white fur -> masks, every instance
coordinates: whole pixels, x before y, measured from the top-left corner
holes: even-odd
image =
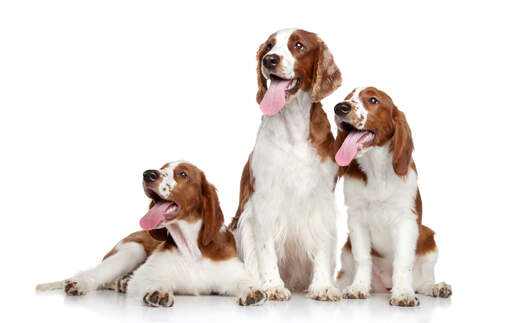
[[[83,293],[95,290],[102,287],[117,278],[131,272],[141,264],[146,259],[146,254],[141,244],[134,242],[128,242],[126,243],[120,243],[115,247],[116,253],[109,257],[92,269],[81,272],[69,279],[69,281],[77,283],[79,291]]]
[[[179,252],[183,255],[184,260],[189,262],[193,262],[201,257],[201,252],[197,244],[197,238],[203,222],[202,220],[191,224],[183,220],[178,220],[170,223],[166,226],[169,233],[172,236],[178,247]]]
[[[176,182],[174,179],[174,168],[178,165],[182,163],[186,163],[187,162],[183,160],[179,160],[179,161],[170,162],[167,166],[159,171],[162,179],[160,183],[158,188],[159,192],[158,193],[162,196],[166,198],[170,195],[173,189],[176,184]]]
[[[255,190],[246,204],[235,232],[240,254],[247,266],[260,275],[264,287],[270,295],[275,294],[285,299],[290,295],[281,277],[291,289],[301,291],[309,287],[309,296],[334,299],[340,297],[340,292],[333,284],[334,261],[336,242],[336,207],[334,193],[335,177],[339,167],[329,158],[322,163],[316,149],[308,142],[311,101],[310,93],[299,91],[277,115],[263,117],[252,156],[250,165],[255,181]]]
[[[295,77],[294,72],[294,68],[296,60],[290,51],[288,47],[288,40],[290,36],[297,29],[284,29],[277,31],[274,37],[275,39],[275,43],[273,47],[266,55],[275,54],[281,57],[280,67],[280,71],[279,76],[286,79],[292,79]],[[263,75],[267,78],[269,77],[267,69],[262,66],[262,71]]]
[[[338,284],[344,289],[344,294],[367,295],[371,288],[377,292],[385,292],[388,288],[392,288],[392,298],[414,300],[414,291],[431,294],[435,284],[433,268],[437,257],[437,250],[417,258],[415,251],[418,234],[417,216],[413,212],[417,189],[417,173],[410,168],[407,177],[399,177],[394,171],[392,165],[392,154],[389,144],[382,147],[371,147],[356,157],[356,161],[367,177],[367,183],[355,178],[345,177],[344,182],[345,201],[348,211],[348,224],[353,252],[343,249],[342,256],[343,275]],[[378,252],[383,258],[371,257],[371,248]]]
[[[344,101],[351,103],[352,108],[357,117],[358,123],[359,124],[354,124],[355,127],[359,129],[363,129],[365,127],[367,119],[368,113],[368,112],[361,101],[359,96],[362,91],[367,88],[356,88],[353,94],[350,99]]]
[[[190,245],[177,243],[178,247],[162,251],[156,251],[147,259],[145,263],[134,272],[132,279],[128,285],[127,293],[141,300],[145,294],[157,291],[164,293],[195,295],[217,293],[223,295],[230,295],[242,297],[251,291],[251,287],[256,285],[256,281],[246,270],[242,262],[236,257],[221,261],[214,261],[204,257],[190,257]],[[180,234],[184,239],[173,236],[174,241],[181,240],[190,242],[194,241],[197,249],[198,236],[201,222],[191,223],[181,221],[179,226]],[[170,230],[171,234],[176,230]],[[186,246],[183,249],[180,245]]]

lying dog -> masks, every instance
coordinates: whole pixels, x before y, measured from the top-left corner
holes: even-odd
[[[336,122],[339,130],[338,137],[341,141],[341,147],[334,158],[341,167],[340,172],[344,174],[344,192],[348,213],[349,237],[342,250],[342,271],[338,273],[339,286],[343,288],[343,298],[367,298],[371,288],[376,292],[388,292],[392,287],[390,305],[407,306],[418,306],[419,302],[415,295],[415,291],[421,294],[436,297],[449,297],[452,292],[450,286],[445,283],[435,284],[434,269],[438,254],[433,231],[422,224],[422,204],[417,182],[417,171],[412,157],[413,145],[410,130],[403,113],[397,109],[388,95],[372,87],[353,90],[344,101],[335,106]]]
[[[223,225],[224,220],[217,196],[215,187],[208,182],[203,172],[190,163],[180,161],[165,164],[160,170],[148,170],[143,173],[143,185],[146,195],[151,199],[150,210],[140,221],[141,227],[146,230],[133,233],[122,240],[105,256],[102,263],[90,270],[82,272],[67,280],[38,286],[37,290],[46,290],[63,288],[68,295],[83,295],[88,291],[100,288],[112,289],[139,297],[145,305],[169,307],[174,305],[173,294],[216,294],[237,296],[239,305],[254,305],[263,303],[266,298],[265,293],[252,287],[256,285],[257,278],[253,279],[245,269],[243,263],[238,259],[234,237]]]

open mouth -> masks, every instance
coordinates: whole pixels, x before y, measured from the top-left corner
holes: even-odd
[[[376,135],[374,131],[366,129],[359,129],[355,128],[352,124],[342,121],[340,127],[344,132],[348,132],[348,134],[339,150],[338,151],[335,157],[336,162],[341,166],[348,166],[357,154],[357,153],[368,147],[372,145],[376,137]]]
[[[152,198],[155,203],[151,208],[146,214],[140,221],[140,226],[145,230],[150,230],[154,229],[158,227],[162,224],[168,221],[175,219],[178,215],[182,207],[176,202],[172,200],[168,200],[161,198],[158,194],[153,191],[146,192],[150,198]]]
[[[260,107],[265,115],[271,116],[276,114],[285,106],[287,98],[295,93],[299,90],[301,83],[301,78],[288,79],[284,79],[272,73],[269,78],[270,84],[263,98],[260,103]]]
[[[270,79],[271,83],[274,82],[281,83],[284,85],[286,82],[286,86],[284,89],[286,99],[287,98],[291,95],[295,94],[299,89],[300,88],[301,80],[300,78],[291,79],[284,79],[274,74],[270,74]]]

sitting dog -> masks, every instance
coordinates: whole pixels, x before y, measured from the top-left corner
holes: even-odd
[[[190,163],[178,161],[166,164],[159,170],[146,170],[143,175],[143,185],[145,193],[152,201],[148,212],[139,222],[144,231],[134,232],[122,240],[105,256],[102,263],[90,270],[82,272],[67,280],[37,286],[38,291],[63,288],[68,295],[84,295],[87,291],[103,288],[126,292],[139,298],[145,305],[169,307],[174,305],[173,294],[216,294],[237,296],[239,305],[259,305],[267,299],[265,293],[252,287],[256,285],[257,278],[253,279],[237,256],[234,236],[223,225],[224,219],[219,203],[215,187],[208,182],[203,172]]]
[[[344,194],[348,212],[349,237],[342,250],[342,269],[337,276],[344,298],[367,298],[371,289],[376,292],[387,292],[391,289],[390,305],[415,306],[420,305],[415,293],[436,297],[449,297],[452,293],[450,285],[443,283],[435,284],[434,269],[438,254],[433,231],[422,224],[422,204],[417,182],[417,171],[412,157],[413,143],[410,130],[404,115],[393,103],[390,97],[383,92],[372,87],[353,90],[342,103],[335,105],[335,118],[338,129],[338,142],[341,146],[334,159],[341,167],[339,173],[344,175]]]

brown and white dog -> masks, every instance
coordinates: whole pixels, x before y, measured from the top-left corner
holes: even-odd
[[[438,254],[433,231],[422,224],[422,204],[417,182],[417,171],[412,157],[413,147],[411,132],[404,115],[394,104],[391,98],[383,92],[372,87],[354,89],[343,101],[335,106],[336,122],[339,130],[338,136],[341,140],[341,147],[336,155],[336,159],[344,176],[344,194],[348,212],[349,237],[342,251],[342,271],[338,273],[339,284],[343,291],[343,298],[367,298],[370,290],[377,292],[387,292],[391,289],[390,305],[417,306],[419,302],[414,292],[429,296],[450,297],[452,288],[445,283],[435,283],[434,268]]]
[[[168,307],[174,304],[173,294],[216,294],[237,296],[239,305],[257,305],[263,303],[266,298],[264,292],[252,288],[258,283],[245,268],[237,256],[234,236],[223,225],[223,216],[219,203],[215,187],[209,183],[203,172],[193,165],[182,160],[166,164],[159,170],[149,170],[143,173],[143,185],[145,193],[151,200],[150,209],[140,222],[141,227],[146,230],[133,233],[122,240],[104,257],[103,262],[92,269],[80,273],[65,281],[39,285],[38,290],[58,289],[63,288],[68,295],[83,295],[88,291],[103,288],[118,290],[138,297],[145,305]]]
[[[324,42],[314,33],[296,29],[285,29],[272,34],[260,47],[257,53],[257,75],[258,85],[257,100],[264,114],[254,148],[242,173],[238,210],[230,226],[236,236],[239,253],[248,269],[260,277],[263,288],[271,300],[287,300],[291,297],[290,289],[301,292],[307,290],[310,297],[319,300],[338,301],[342,294],[334,284],[334,274],[336,247],[336,216],[337,212],[334,192],[338,169],[334,159],[334,140],[328,119],[319,102],[341,85],[341,74]]]

